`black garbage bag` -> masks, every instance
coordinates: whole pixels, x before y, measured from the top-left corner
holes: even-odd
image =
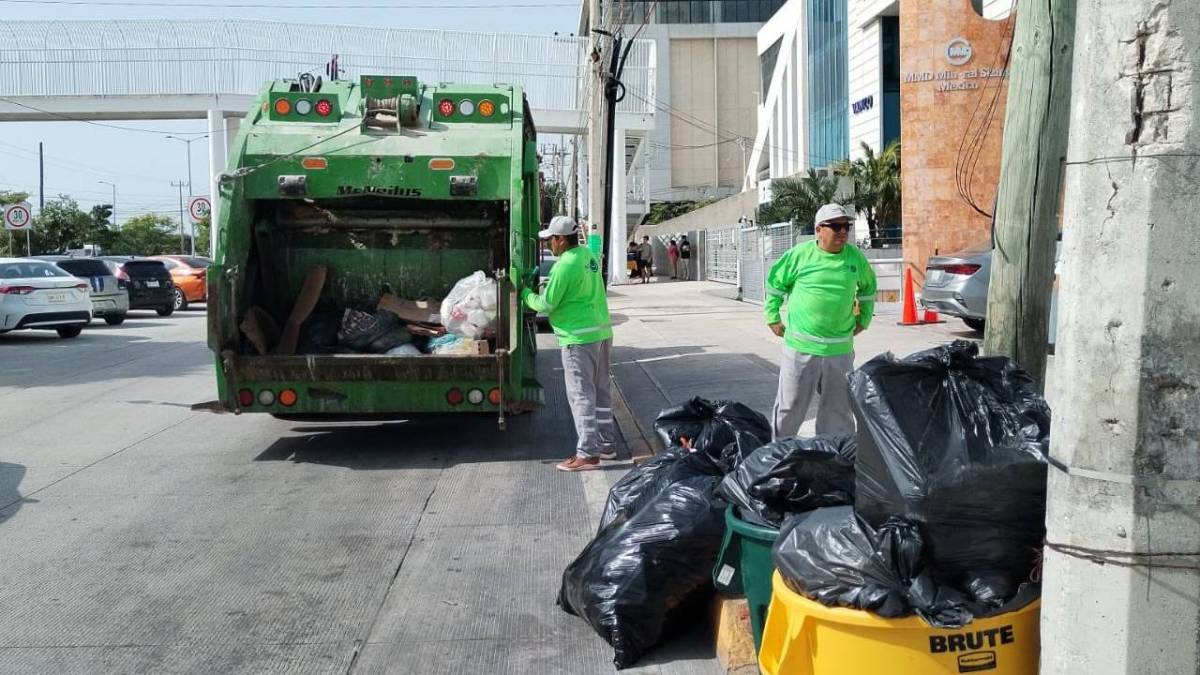
[[[1050,410],[1030,377],[1013,360],[1001,357],[979,358],[976,343],[959,341],[898,360],[890,354],[874,358],[851,375],[850,386],[859,432],[856,509],[866,522],[878,526],[894,515],[920,524],[925,546],[925,558],[936,585],[961,591],[985,613],[992,613],[1017,596],[1037,565],[1044,534],[1045,499]]]
[[[301,325],[297,354],[325,354],[334,353],[338,346],[338,332],[342,314],[335,311],[314,311]]]
[[[787,514],[800,513],[823,507],[853,505],[855,490],[854,466],[857,443],[853,435],[783,439],[763,446],[745,456],[732,472],[725,477],[717,491],[723,498],[738,507],[741,519],[755,524],[779,528]]]
[[[643,654],[664,639],[704,620],[706,605],[712,595],[711,568],[719,552],[724,528],[724,502],[714,495],[721,475],[711,460],[698,453],[678,454],[672,458],[667,455],[655,459],[656,468],[639,475],[641,490],[631,488],[635,482],[626,483],[625,500],[615,507],[610,521],[564,572],[558,602],[566,612],[582,617],[614,648],[614,664],[618,669],[632,666]]]
[[[344,314],[337,334],[338,344],[343,347],[361,353],[373,353],[382,354],[393,348],[412,341],[412,337],[404,327],[399,317],[388,311],[381,310],[372,314],[359,310],[347,309]]]
[[[786,584],[794,591],[828,606],[838,606],[870,611],[887,618],[903,617],[914,613],[907,594],[912,577],[920,573],[922,541],[916,527],[897,519],[888,522],[879,532],[858,518],[850,506],[822,508],[788,517],[773,550],[773,562]]]
[[[639,510],[665,487],[685,478],[697,475],[723,476],[723,469],[715,460],[701,453],[694,453],[685,448],[673,447],[630,470],[610,488],[598,530],[602,531],[617,519],[624,520]]]
[[[771,440],[771,426],[765,417],[742,403],[724,400],[714,402],[696,396],[685,404],[661,411],[655,422],[655,429],[665,446],[688,446],[721,461],[726,471],[731,470],[742,457]]]

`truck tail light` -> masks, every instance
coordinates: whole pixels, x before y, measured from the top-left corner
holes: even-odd
[[[491,404],[497,406],[501,404],[501,392],[499,388],[494,388],[489,391],[488,395],[488,399]]]
[[[259,391],[257,399],[260,404],[264,406],[269,406],[274,404],[276,399],[275,393],[269,389],[264,389]]]
[[[467,395],[467,401],[473,405],[481,405],[485,399],[485,395],[483,391],[479,389],[470,389]]]
[[[290,407],[294,406],[298,399],[296,391],[292,389],[285,389],[279,393],[278,402],[285,407]]]
[[[291,111],[291,104],[286,98],[280,98],[275,101],[274,108],[276,114],[282,116],[288,115]]]
[[[495,113],[495,105],[491,100],[485,99],[480,101],[477,108],[478,112],[482,117],[489,118]]]
[[[457,388],[453,388],[448,391],[446,398],[448,403],[453,406],[458,406],[463,402],[464,396],[461,390]]]
[[[246,407],[253,405],[255,398],[253,391],[249,389],[241,389],[238,393],[238,399],[241,406]]]
[[[318,115],[323,117],[327,117],[333,112],[333,104],[327,99],[321,99],[316,104],[315,109]]]
[[[454,102],[450,99],[443,99],[439,102],[438,109],[440,114],[444,117],[450,117],[454,112],[455,107]]]

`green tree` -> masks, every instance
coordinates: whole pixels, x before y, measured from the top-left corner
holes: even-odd
[[[23,242],[19,241],[11,232],[7,232],[3,235],[0,235],[0,254],[10,257],[24,255],[25,253]],[[24,202],[29,198],[29,193],[25,192],[6,191],[0,190],[0,209],[10,204],[16,204]],[[23,234],[20,238],[24,238]]]
[[[770,184],[772,200],[760,208],[758,221],[764,225],[774,223],[789,222],[803,233],[810,234],[814,231],[814,220],[817,212],[822,205],[836,201],[839,184],[837,177],[819,174],[811,168],[805,176],[775,179]],[[849,207],[849,200],[843,199],[842,204]]]
[[[58,199],[48,202],[33,221],[33,241],[35,253],[60,253],[79,248],[86,243],[91,243],[94,228],[91,216],[79,209],[77,202],[66,195],[59,195]]]
[[[179,252],[178,224],[168,217],[156,214],[144,214],[127,220],[117,234],[114,250],[122,254],[150,256],[175,253]]]
[[[195,251],[198,256],[211,256],[210,245],[211,241],[210,237],[211,221],[211,216],[206,216],[195,224]]]
[[[878,156],[866,143],[862,143],[863,157],[855,160],[845,160],[834,165],[835,173],[850,179],[854,187],[854,203],[867,220],[873,247],[882,247],[886,229],[900,224],[902,210],[901,149],[899,140],[894,140]]]
[[[695,201],[678,201],[658,202],[651,204],[650,210],[644,223],[648,225],[654,225],[686,214],[718,202],[717,198],[713,197]]]

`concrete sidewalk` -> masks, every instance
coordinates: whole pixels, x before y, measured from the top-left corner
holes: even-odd
[[[694,396],[740,401],[769,416],[774,401],[782,342],[766,328],[761,306],[735,300],[735,287],[713,282],[667,282],[613,286],[608,299],[615,326],[613,376],[644,437],[653,438],[653,420],[661,409],[684,402]],[[949,318],[946,323],[912,327],[899,326],[900,304],[879,303],[871,328],[856,338],[856,366],[885,351],[903,355],[958,339],[981,339],[982,335],[967,328],[960,320]],[[811,433],[814,422],[810,417],[801,431]]]

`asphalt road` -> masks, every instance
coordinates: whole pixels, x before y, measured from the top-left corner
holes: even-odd
[[[137,312],[121,327],[94,326],[72,341],[33,331],[0,336],[0,673],[612,673],[611,650],[581,621],[554,606],[561,572],[592,534],[607,487],[627,467],[581,475],[555,473],[551,464],[569,454],[573,440],[553,351],[539,360],[550,403],[545,411],[515,419],[503,434],[490,416],[337,427],[290,423],[263,416],[192,412],[190,405],[215,398],[211,356],[204,343],[205,313],[191,310],[165,319]],[[634,672],[691,673],[718,672],[701,636],[691,636],[653,654]]]

